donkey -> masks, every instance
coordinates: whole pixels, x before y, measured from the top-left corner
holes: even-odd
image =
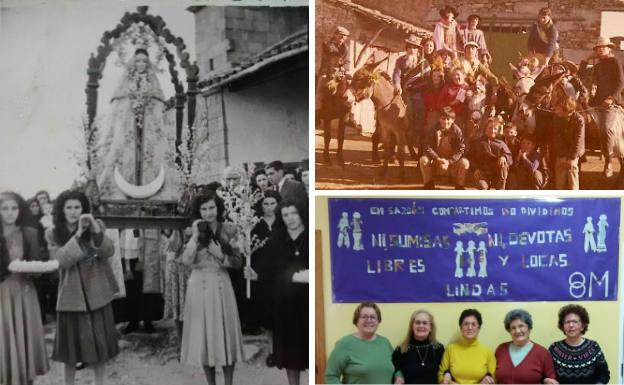
[[[397,146],[397,157],[400,167],[400,177],[403,181],[405,175],[404,166],[404,151],[407,141],[406,137],[408,128],[407,119],[407,106],[400,95],[394,93],[394,87],[388,74],[377,69],[378,65],[387,59],[387,57],[376,62],[368,62],[354,73],[349,89],[348,96],[352,103],[358,102],[369,97],[375,106],[377,123],[377,129],[384,148],[384,155],[381,176],[386,177],[389,160],[393,154],[395,145]]]
[[[329,80],[321,78],[317,81],[326,83],[320,88],[323,94],[321,98],[322,102],[318,112],[318,117],[321,123],[324,134],[324,163],[329,165],[331,162],[329,155],[329,150],[331,139],[331,122],[338,118],[337,147],[337,157],[338,163],[343,164],[343,146],[344,142],[346,125],[351,107],[345,96],[348,86],[348,74],[334,73]]]

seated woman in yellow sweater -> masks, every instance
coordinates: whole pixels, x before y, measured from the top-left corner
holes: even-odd
[[[495,357],[491,350],[480,344],[477,338],[482,324],[482,317],[479,311],[475,309],[466,309],[460,315],[459,322],[461,337],[459,343],[453,343],[448,345],[443,355],[438,374],[438,379],[441,384],[459,383],[464,384],[493,384],[494,382],[496,363]]]

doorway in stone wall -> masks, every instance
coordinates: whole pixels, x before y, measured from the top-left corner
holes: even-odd
[[[499,77],[504,76],[510,81],[513,79],[511,70],[508,63],[516,64],[519,60],[519,54],[526,55],[528,51],[527,49],[528,35],[525,28],[520,26],[508,27],[498,27],[494,26],[489,30],[484,31],[486,42],[492,58],[491,71]]]

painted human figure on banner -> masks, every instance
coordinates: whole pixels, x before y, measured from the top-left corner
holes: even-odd
[[[470,240],[466,249],[466,251],[468,254],[468,268],[466,272],[466,276],[469,277],[476,277],[474,251],[476,250],[476,246],[474,240]]]
[[[456,241],[456,246],[454,250],[456,254],[455,264],[456,266],[455,271],[455,275],[453,275],[457,278],[462,278],[463,276],[463,272],[462,267],[463,263],[462,258],[462,254],[464,253],[463,242],[461,241]]]
[[[488,276],[487,273],[487,250],[484,241],[480,241],[478,249],[477,248],[479,259],[479,266],[478,277],[480,277],[484,278]]]
[[[353,242],[353,249],[357,251],[365,250],[362,241],[362,227],[363,221],[359,212],[354,212],[353,215],[352,225],[353,231],[352,230]]]
[[[606,228],[609,226],[607,220],[607,215],[601,214],[599,217],[599,222],[597,223],[598,229],[597,239],[597,243],[596,252],[607,252],[606,242],[605,244],[606,238]]]
[[[151,62],[147,48],[139,46],[125,65],[125,70],[110,101],[110,116],[105,123],[106,129],[101,138],[98,148],[98,161],[96,165],[97,182],[102,197],[110,199],[123,199],[126,194],[120,189],[116,168],[122,179],[137,186],[142,186],[162,177],[161,170],[165,174],[164,187],[152,192],[160,191],[158,199],[176,199],[177,195],[176,185],[178,181],[174,169],[174,130],[168,130],[165,118],[165,98],[156,73],[157,67]]]
[[[594,253],[596,250],[596,244],[594,236],[595,230],[594,226],[592,222],[592,217],[587,217],[587,221],[583,229],[583,232],[585,236],[584,241],[584,250],[586,254],[590,248]]]
[[[346,248],[350,248],[350,240],[348,231],[350,227],[349,223],[348,212],[342,212],[340,222],[339,220],[338,227],[339,231],[337,244],[339,248],[343,246],[343,244]]]

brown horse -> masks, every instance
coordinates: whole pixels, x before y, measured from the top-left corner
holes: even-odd
[[[384,148],[384,156],[382,170],[382,178],[386,175],[389,161],[393,154],[395,145],[397,146],[397,157],[400,167],[400,178],[404,179],[404,151],[406,143],[407,125],[407,107],[401,96],[396,94],[389,75],[376,69],[379,64],[388,58],[384,58],[378,62],[368,63],[354,73],[349,89],[350,93],[349,97],[352,102],[358,102],[369,97],[375,105],[377,125]]]

